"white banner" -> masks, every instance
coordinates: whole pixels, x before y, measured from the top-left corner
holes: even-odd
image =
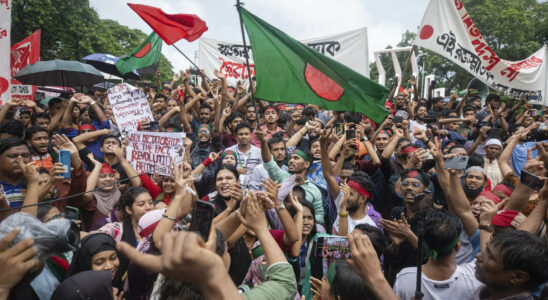
[[[351,31],[330,36],[300,41],[317,51],[344,64],[364,76],[369,77],[369,65],[368,52],[367,31],[366,27]],[[198,66],[203,69],[209,78],[215,78],[213,71],[217,69],[226,76],[230,85],[234,85],[239,80],[247,80],[248,76],[245,60],[245,54],[242,42],[233,42],[223,41],[201,38],[199,42]],[[252,51],[249,52],[251,76],[255,76],[252,55]]]
[[[108,95],[109,101],[112,107],[113,113],[121,133],[122,137],[126,137],[131,131],[136,131],[139,123],[142,121],[154,121],[152,113],[145,94],[141,90],[126,83],[122,84],[119,84],[108,90]]]
[[[11,93],[10,84],[11,79],[10,56],[10,50],[11,46],[10,42],[11,30],[11,0],[0,0],[0,72],[0,104],[6,103],[10,98]]]
[[[497,56],[487,44],[469,16],[460,0],[431,0],[422,21],[419,34],[415,42],[417,45],[435,52],[451,60],[485,83],[491,88],[518,100],[525,95],[531,94],[530,100],[534,100],[536,104],[547,105],[546,91],[548,90],[547,71],[547,65],[548,53],[546,45],[523,61],[506,61]]]
[[[133,131],[128,133],[129,144],[126,150],[126,158],[132,165],[138,173],[149,173],[151,174],[158,173],[159,175],[174,176],[173,168],[174,162],[179,163],[182,159],[184,152],[183,144],[185,133],[180,132],[176,133],[155,132],[141,131]]]

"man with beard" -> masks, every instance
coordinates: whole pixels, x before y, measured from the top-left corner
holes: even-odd
[[[221,147],[219,143],[220,140],[218,136],[213,139],[211,127],[207,124],[201,124],[196,131],[196,138],[197,142],[195,147],[192,149],[190,157],[192,169],[194,169],[208,158],[210,153],[221,151]],[[202,180],[195,183],[196,188],[199,195],[201,197],[211,192],[215,189],[215,184],[213,179],[216,167],[213,163],[205,168],[202,174]],[[210,178],[213,180],[206,180]]]
[[[369,201],[373,192],[373,186],[368,175],[366,173],[358,171],[353,173],[348,179],[345,184],[342,185],[339,193],[335,192],[332,196],[336,197],[335,203],[339,206],[338,216],[333,225],[333,234],[344,236],[353,231],[358,224],[368,224],[377,228],[381,215],[374,210],[373,206]]]
[[[245,116],[245,121],[253,130],[257,129],[258,125],[258,123],[256,109],[252,104],[251,104],[246,107]]]
[[[427,130],[427,127],[424,118],[427,114],[427,106],[425,105],[419,104],[415,109],[415,114],[416,118],[415,120],[411,120],[409,126],[409,130],[411,141],[414,143],[416,139],[415,138],[413,134],[416,131],[420,129],[424,132],[428,131]]]
[[[476,199],[483,190],[485,185],[487,181],[487,175],[484,169],[478,166],[474,166],[467,169],[464,176],[464,180],[463,189],[468,200],[471,203]]]
[[[288,170],[288,166],[284,165],[287,155],[286,143],[278,137],[272,137],[268,142],[268,146],[272,155],[272,157],[275,162],[281,170],[286,171]],[[269,176],[263,164],[258,164],[254,169],[249,178],[249,190],[254,191],[262,190],[262,180],[266,180]]]
[[[32,151],[32,160],[35,166],[44,168],[50,171],[53,167],[54,161],[52,157],[49,152],[49,145],[50,141],[48,131],[42,127],[38,126],[31,126],[25,130],[25,140]]]
[[[307,179],[307,172],[312,162],[312,155],[299,149],[291,154],[287,171],[282,170],[275,161],[272,156],[267,140],[267,136],[265,132],[259,129],[255,131],[258,139],[259,137],[261,144],[261,155],[264,162],[264,167],[267,171],[271,179],[272,179],[279,183],[290,182],[294,180],[296,184],[300,185],[306,191],[306,200],[313,204],[315,212],[315,218],[317,222],[323,224],[324,222],[324,213],[321,192],[314,184]]]
[[[400,94],[395,97],[396,110],[402,110],[407,111],[408,109],[408,101],[406,101],[403,95]]]
[[[486,153],[485,160],[485,164],[484,168],[486,172],[487,176],[491,182],[491,186],[495,186],[503,180],[503,176],[500,169],[498,160],[502,152],[502,144],[500,140],[496,139],[489,139],[486,143],[484,148]]]
[[[263,110],[263,117],[265,124],[259,128],[266,133],[268,139],[272,138],[273,134],[284,130],[278,126],[278,109],[274,106],[266,106]],[[251,142],[251,144],[257,147],[260,147],[261,143],[253,131]]]

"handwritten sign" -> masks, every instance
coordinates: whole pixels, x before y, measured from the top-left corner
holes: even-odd
[[[152,113],[145,94],[139,89],[124,83],[113,87],[108,90],[108,95],[109,101],[112,106],[113,113],[121,133],[122,137],[127,137],[128,133],[137,130],[138,124],[142,121],[153,121]]]
[[[133,131],[128,133],[129,144],[126,151],[126,158],[132,165],[138,173],[157,173],[161,175],[174,176],[173,169],[173,162],[181,162],[184,152],[183,141],[186,133],[147,132],[145,131]]]

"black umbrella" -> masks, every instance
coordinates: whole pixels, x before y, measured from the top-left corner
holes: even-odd
[[[94,66],[76,61],[53,60],[51,61],[39,61],[33,64],[25,66],[13,77],[24,84],[43,86],[61,86],[68,87],[91,86],[97,83],[104,81],[103,75]]]
[[[125,79],[129,79],[140,80],[140,75],[135,70],[131,72],[124,75],[121,75],[115,65],[120,58],[109,54],[98,53],[94,53],[82,58],[83,61],[93,66],[99,70],[108,74],[114,75]]]

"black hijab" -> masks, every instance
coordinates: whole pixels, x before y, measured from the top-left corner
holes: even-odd
[[[67,276],[72,276],[79,273],[86,271],[92,270],[92,259],[93,255],[101,252],[113,250],[116,251],[116,241],[110,236],[104,233],[98,233],[94,234],[90,234],[85,237],[81,240],[81,247],[76,251],[73,259],[68,271],[67,272]]]
[[[79,300],[83,299],[88,300],[109,300],[113,299],[113,290],[111,280],[112,273],[109,271],[83,271],[64,280],[52,295],[51,300]]]

